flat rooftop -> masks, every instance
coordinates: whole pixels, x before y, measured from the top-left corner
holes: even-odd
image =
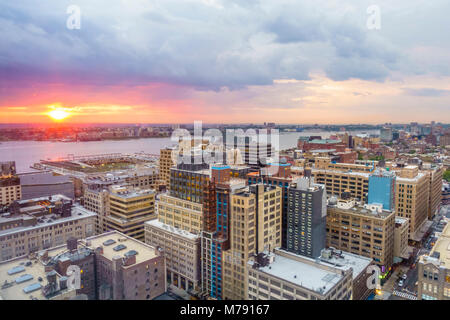
[[[334,152],[337,150],[335,149],[312,149],[308,151],[311,153],[323,153]]]
[[[264,187],[264,192],[275,190],[276,188],[280,188],[279,186],[263,184],[262,183],[259,183],[248,186],[244,186],[237,188],[236,187],[236,192],[233,194],[239,196],[243,196],[247,197],[256,192],[257,192],[256,186],[263,185]]]
[[[140,197],[148,195],[155,194],[155,191],[151,189],[137,189],[135,188],[131,190],[117,188],[115,189],[111,189],[110,196],[117,197],[117,198],[130,199],[138,197]]]
[[[60,175],[55,175],[49,172],[34,172],[32,173],[25,173],[19,175],[21,184],[22,186],[43,185],[48,185],[61,184],[72,183],[68,176]]]
[[[437,241],[433,247],[431,253],[430,251],[430,256],[431,256],[435,253],[439,253],[440,257],[439,258],[441,265],[445,267],[446,268],[450,268],[450,223],[447,223],[440,236],[439,236]]]
[[[194,240],[199,238],[199,236],[197,235],[181,229],[170,226],[161,222],[156,219],[155,219],[145,222],[146,226],[147,225],[161,229],[165,231],[184,238],[190,240]]]
[[[44,267],[45,266],[36,259],[32,260],[25,257],[7,261],[3,263],[0,263],[0,300],[28,300],[37,299],[42,300],[46,299],[42,292],[41,288],[48,284]],[[57,273],[57,281],[58,283],[61,276]]]
[[[398,172],[397,174],[396,181],[399,182],[415,182],[419,181],[423,178],[424,178],[426,174],[424,172],[420,172],[420,170],[417,175],[413,178],[411,178],[401,177],[400,174],[402,173]]]
[[[108,184],[115,183],[130,177],[140,177],[144,176],[157,174],[160,170],[156,167],[152,166],[147,166],[131,169],[119,171],[113,171],[102,173],[89,174],[84,177],[84,182],[88,184]]]
[[[408,222],[408,219],[403,218],[401,217],[397,217],[396,215],[395,219],[395,223],[397,224],[401,224],[402,225]]]
[[[130,252],[128,251],[133,250],[137,252],[136,259],[136,264],[138,264],[158,256],[155,248],[149,245],[130,237],[116,231],[112,231],[110,232],[88,238],[86,240],[91,242],[89,246],[93,249],[102,246],[103,248],[103,256],[108,260],[112,261],[113,257],[117,256],[124,257],[125,253]],[[117,246],[124,245],[126,247],[118,251]]]
[[[328,203],[328,208],[333,208],[337,210],[342,210],[349,214],[355,214],[364,216],[372,218],[376,218],[385,219],[389,217],[395,213],[392,211],[386,210],[384,209],[380,211],[382,212],[375,211],[365,208],[362,206],[356,204],[348,208],[340,207],[336,204],[332,204]]]
[[[331,265],[345,267],[351,267],[353,270],[353,279],[357,278],[361,273],[365,271],[368,266],[372,264],[373,260],[370,258],[351,253],[342,251],[339,251],[340,255],[332,254],[330,258],[319,258],[325,263],[330,263]]]
[[[20,205],[24,205],[35,202],[51,202],[53,203],[59,201],[71,201],[73,200],[68,197],[60,194],[56,194],[56,195],[40,197],[36,198],[21,200],[17,200],[17,201]]]
[[[323,173],[331,173],[343,175],[357,176],[367,178],[367,180],[372,173],[368,172],[360,172],[352,171],[351,169],[347,170],[342,170],[324,169],[312,168],[311,170],[312,172]]]
[[[0,236],[3,236],[17,233],[22,232],[30,231],[35,229],[39,229],[56,225],[63,223],[82,219],[90,217],[95,217],[97,214],[84,208],[83,206],[76,204],[71,207],[71,216],[59,218],[60,217],[56,218],[54,214],[48,214],[44,216],[37,218],[35,225],[31,226],[23,226],[2,230],[0,230]],[[26,214],[22,214],[17,217],[24,220],[30,219],[34,218]],[[11,218],[0,217],[0,221],[11,221]]]
[[[328,271],[325,266],[330,267],[328,263],[302,256],[289,253],[283,250],[279,250],[279,251],[295,258],[291,259],[275,253],[275,258],[273,262],[264,267],[259,267],[258,270],[265,273],[321,294],[325,295],[337,284],[343,279],[343,276],[339,270],[344,271],[350,270],[350,266],[335,266],[337,272]]]

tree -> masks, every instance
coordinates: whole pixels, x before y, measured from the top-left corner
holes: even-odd
[[[450,182],[450,169],[447,169],[444,173],[443,178],[448,182]]]

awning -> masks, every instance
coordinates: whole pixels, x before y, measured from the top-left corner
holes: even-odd
[[[402,258],[398,257],[394,257],[393,262],[395,264],[400,263],[404,260]]]

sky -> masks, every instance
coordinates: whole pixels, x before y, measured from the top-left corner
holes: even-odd
[[[307,0],[121,0],[39,0],[0,1],[0,123],[53,122],[47,114],[53,110],[63,110],[70,115],[64,122],[91,123],[188,123],[199,120],[209,123],[259,123],[266,122],[307,124],[364,123],[450,122],[450,1],[446,0]],[[70,9],[71,4],[79,8],[79,20]]]

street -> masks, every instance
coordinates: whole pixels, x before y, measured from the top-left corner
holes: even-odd
[[[450,205],[441,206],[439,213],[434,216],[429,235],[423,241],[422,247],[418,249],[414,257],[412,265],[408,266],[404,265],[399,266],[394,272],[391,277],[383,286],[382,290],[391,293],[396,293],[389,296],[388,300],[401,300],[415,298],[417,291],[418,271],[416,266],[420,256],[423,255],[429,254],[436,239],[436,232],[441,232],[445,224],[443,218],[445,217],[450,219]],[[403,280],[403,285],[399,287],[399,281],[404,273],[408,277]]]

